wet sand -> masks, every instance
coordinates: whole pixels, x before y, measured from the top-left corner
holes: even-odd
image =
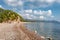
[[[42,37],[37,35],[37,34],[35,34],[35,33],[25,28],[24,25],[23,25],[24,23],[23,22],[20,22],[18,23],[18,22],[13,22],[13,23],[0,23],[0,40],[45,40],[43,38],[41,38]],[[26,22],[25,23],[26,23]]]

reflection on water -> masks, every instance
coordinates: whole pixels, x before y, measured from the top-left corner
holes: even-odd
[[[41,22],[30,22],[32,23],[27,23],[25,24],[28,29],[34,31],[36,30],[38,33],[39,34],[46,37],[51,37],[55,40],[60,40],[59,36],[60,38],[60,24],[55,23],[51,23]]]

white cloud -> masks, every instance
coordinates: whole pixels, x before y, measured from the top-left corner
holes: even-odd
[[[40,9],[39,11],[35,10],[34,9],[34,14],[41,15],[43,15],[42,11]]]
[[[52,10],[42,11],[43,10],[36,11],[38,10],[34,10],[34,14],[36,15],[40,15],[39,18],[42,19],[50,18],[54,18],[53,13],[52,15]]]
[[[3,8],[1,4],[0,7],[1,8]]]
[[[30,19],[32,19],[30,14],[25,14],[24,17]]]
[[[56,1],[54,0],[41,0],[40,3],[40,7],[44,7],[42,8],[48,7],[52,5],[54,5],[52,4]]]
[[[32,19],[37,19],[37,16],[33,15],[30,15]]]
[[[45,11],[38,10],[40,11],[34,10],[34,14],[39,15],[51,16],[52,15],[52,11],[51,10]]]
[[[5,3],[11,6],[22,6],[23,5],[23,1],[19,0],[5,0]]]
[[[14,0],[6,0],[9,2],[14,2]],[[16,1],[17,0],[15,0],[15,1]]]
[[[50,10],[48,10],[47,13],[48,16],[51,16],[52,15],[52,11]]]
[[[29,16],[29,14],[24,14],[27,16]]]
[[[30,6],[30,8],[34,9],[33,8],[37,8],[37,7],[44,8],[48,7],[54,4],[55,2],[60,4],[60,0],[5,0],[5,3],[11,6],[14,6],[15,7],[15,6],[22,6],[22,5],[27,2],[30,1],[32,4],[29,5],[27,6]],[[35,4],[37,4],[36,6]],[[35,3],[35,4],[34,4]],[[30,5],[31,5],[31,6]],[[38,5],[38,6],[37,5]]]
[[[41,19],[39,20],[42,20],[46,18],[43,16],[38,17]]]
[[[24,18],[31,19],[37,19],[37,16],[33,15],[34,14],[24,13],[26,14],[21,14]]]
[[[48,7],[54,4],[55,3],[59,3],[60,5],[60,0],[40,0],[41,4],[40,4],[42,8],[43,6]],[[46,5],[46,3],[47,3],[47,4]],[[42,6],[42,4],[43,4],[43,5]]]
[[[32,13],[32,12],[31,8],[30,10],[24,10],[24,12],[28,13]]]
[[[34,2],[36,0],[24,0],[27,1]]]
[[[44,8],[49,6],[53,4],[56,0],[27,0],[25,1],[35,2],[35,4],[40,5],[36,7],[43,7]],[[35,6],[34,5],[34,7],[35,7]]]
[[[60,4],[60,0],[55,1]]]
[[[54,16],[51,16],[51,18],[54,18]]]
[[[2,5],[0,5],[0,8],[2,8]]]
[[[24,10],[25,15],[24,13],[23,16],[24,17],[30,19],[40,19],[41,20],[51,18],[49,19],[54,18],[53,13],[52,15],[52,10],[43,11],[41,10],[33,10],[29,9],[31,10]],[[36,16],[37,15],[39,16]]]
[[[51,3],[55,2],[55,0],[46,0],[47,3]]]
[[[45,2],[48,3],[52,3],[56,1],[54,0],[37,0],[41,2],[41,3]]]
[[[34,11],[35,15],[37,12],[35,9]]]
[[[43,8],[48,7],[54,4],[55,3],[60,3],[60,0],[27,0],[25,1],[36,2],[34,3],[40,5],[36,7],[42,7]],[[35,6],[34,5],[34,7],[35,7]]]
[[[19,0],[18,5],[23,5],[23,3],[24,2],[20,1]]]

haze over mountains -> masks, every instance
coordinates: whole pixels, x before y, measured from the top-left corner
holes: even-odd
[[[59,21],[53,20],[41,20],[35,19],[37,20],[28,19],[24,19],[28,22],[44,22],[55,23],[60,23]]]

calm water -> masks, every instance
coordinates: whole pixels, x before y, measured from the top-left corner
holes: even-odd
[[[56,23],[52,23],[40,22],[32,22],[30,23],[26,23],[25,26],[30,30],[35,31],[36,30],[37,31],[39,35],[47,37],[52,37],[53,39],[54,40],[60,40],[60,24]]]

